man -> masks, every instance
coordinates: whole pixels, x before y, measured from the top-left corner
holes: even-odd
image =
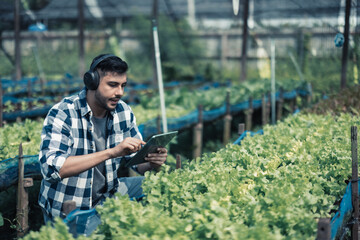
[[[129,155],[138,151],[144,143],[137,127],[135,117],[131,109],[121,98],[124,94],[124,89],[127,83],[127,63],[118,57],[109,54],[98,56],[93,60],[89,71],[84,74],[85,88],[76,95],[65,98],[60,102],[53,106],[45,119],[41,137],[41,144],[39,158],[43,177],[39,197],[39,204],[43,210],[45,222],[51,220],[55,217],[65,217],[62,211],[64,202],[68,200],[74,200],[78,209],[85,210],[90,209],[101,203],[105,198],[114,196],[117,191],[123,195],[127,194],[131,197],[136,197],[142,194],[141,183],[143,176],[118,178],[117,173],[121,162],[130,157]],[[157,153],[150,154],[144,159],[148,162],[134,166],[134,170],[141,174],[163,164],[167,157],[167,149],[159,148]]]

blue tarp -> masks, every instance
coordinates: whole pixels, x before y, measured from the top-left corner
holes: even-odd
[[[339,209],[331,220],[330,224],[331,226],[331,240],[335,239],[338,235],[342,233],[341,229],[343,228],[346,223],[344,217],[351,213],[353,209],[352,202],[352,186],[351,181],[347,186],[346,191],[341,201]],[[358,194],[360,194],[360,190],[359,192],[360,187],[359,180],[358,183]]]

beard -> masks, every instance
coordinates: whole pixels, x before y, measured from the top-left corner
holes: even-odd
[[[115,98],[110,98],[104,97],[97,89],[95,92],[95,98],[97,103],[99,107],[108,110],[106,111],[111,111],[115,109],[116,105],[115,106],[111,106],[109,103],[110,100]],[[118,100],[120,100],[120,98],[116,98]]]

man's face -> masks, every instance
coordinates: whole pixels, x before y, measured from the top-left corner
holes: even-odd
[[[109,111],[114,110],[118,102],[124,94],[124,89],[127,83],[127,78],[126,73],[122,74],[114,73],[106,73],[101,79],[98,87],[95,92],[95,96],[96,104],[101,108],[105,109]]]

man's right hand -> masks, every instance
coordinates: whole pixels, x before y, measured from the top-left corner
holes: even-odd
[[[119,144],[113,148],[111,150],[111,158],[112,158],[129,155],[132,153],[134,153],[140,150],[143,145],[147,143],[145,141],[135,138],[129,137],[127,138],[126,138]]]

